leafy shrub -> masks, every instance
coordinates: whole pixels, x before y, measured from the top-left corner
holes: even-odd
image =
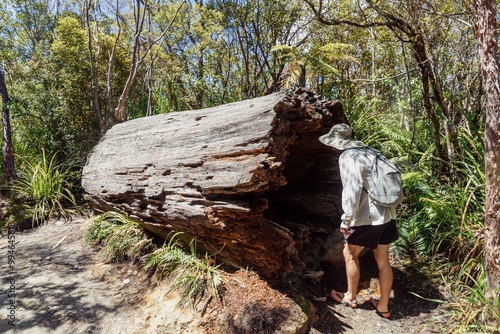
[[[450,175],[438,177],[432,175],[431,171],[419,170],[404,175],[405,190],[409,194],[410,208],[407,212],[403,212],[401,226],[402,242],[406,242],[408,247],[416,247],[417,251],[423,254],[434,256],[442,253],[451,261],[464,263],[473,258],[481,258],[483,249],[480,235],[483,227],[484,215],[485,191],[484,187],[485,181],[483,155],[484,157],[484,149],[482,141],[475,138],[467,131],[462,131],[459,137],[460,147],[464,154],[459,154],[463,159],[449,163]]]

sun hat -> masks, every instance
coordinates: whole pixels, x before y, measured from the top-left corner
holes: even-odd
[[[330,131],[326,134],[319,137],[319,140],[324,144],[335,148],[339,150],[344,150],[349,148],[353,148],[366,147],[367,145],[360,141],[355,140],[352,136],[353,129],[344,123],[340,123],[333,126]]]

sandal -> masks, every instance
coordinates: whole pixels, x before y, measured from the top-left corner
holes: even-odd
[[[369,299],[373,307],[375,308],[376,314],[385,319],[389,319],[391,315],[390,311],[379,311],[377,307],[379,301],[372,298]]]
[[[346,295],[347,294],[338,292],[335,290],[333,288],[330,294],[330,295],[333,300],[339,303],[349,306],[354,309],[355,308],[359,307],[358,306],[357,300],[351,300],[347,298],[346,299]]]

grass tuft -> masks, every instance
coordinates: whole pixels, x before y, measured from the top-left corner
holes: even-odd
[[[456,272],[456,277],[451,279],[443,277],[451,296],[446,304],[446,308],[450,310],[450,324],[454,325],[453,333],[475,332],[476,333],[498,333],[500,324],[500,291],[489,291],[486,280],[486,272],[484,263],[474,259],[470,259],[467,263],[462,263],[463,268],[457,272],[452,268],[451,272]],[[471,272],[475,273],[472,276]]]
[[[173,234],[163,246],[162,248],[154,252],[145,263],[145,268],[155,268],[158,280],[174,275],[172,286],[167,293],[167,295],[174,290],[180,292],[181,297],[178,306],[183,304],[187,301],[193,307],[197,300],[201,299],[207,290],[213,297],[220,298],[223,290],[223,276],[222,272],[215,263],[214,255],[209,255],[205,253],[202,257],[198,257],[196,246],[196,240],[192,239],[188,244],[189,252],[184,251],[183,243],[178,239],[182,232],[178,232]]]
[[[107,260],[118,262],[128,259],[133,260],[137,260],[142,256],[150,252],[154,249],[153,238],[149,238],[148,234],[144,230],[137,222],[117,212],[107,212],[93,219],[88,228],[85,234],[85,239],[86,243],[95,246],[102,246],[101,252]]]
[[[44,223],[50,216],[69,216],[69,211],[64,204],[69,204],[75,208],[78,208],[76,200],[71,191],[73,185],[67,180],[71,179],[71,172],[67,169],[55,162],[56,154],[49,158],[43,150],[41,160],[31,162],[26,159],[22,159],[22,163],[19,169],[19,180],[11,186],[13,192],[24,204],[23,206],[30,209],[33,226],[36,223]]]

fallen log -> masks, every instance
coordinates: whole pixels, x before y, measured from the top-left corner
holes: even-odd
[[[157,235],[165,238],[171,230],[184,232],[188,237],[196,237],[198,247],[209,252],[219,252],[217,256],[225,262],[237,266],[252,267],[267,277],[304,269],[303,260],[310,256],[310,234],[315,231],[329,233],[339,225],[341,185],[335,156],[330,149],[319,142],[318,137],[328,132],[332,125],[347,121],[340,102],[320,101],[312,92],[301,89],[295,92],[285,91],[262,97],[205,109],[171,113],[135,119],[113,126],[89,155],[83,170],[82,184],[88,200],[96,209],[120,211],[134,217],[147,229]]]

